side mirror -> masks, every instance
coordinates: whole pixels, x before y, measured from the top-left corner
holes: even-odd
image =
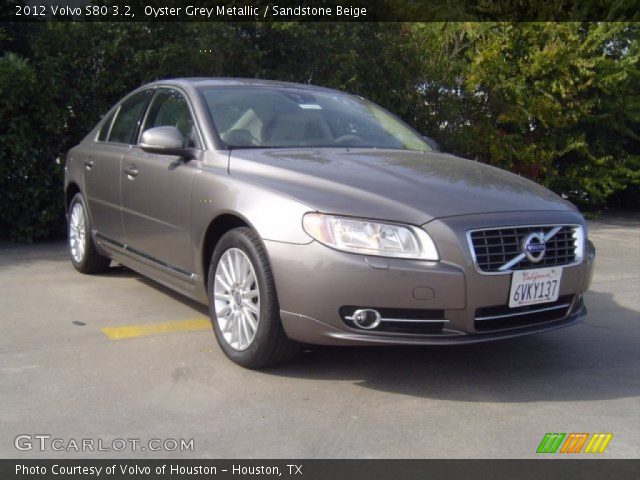
[[[441,152],[441,150],[440,146],[437,141],[430,137],[425,135],[422,136],[423,141],[425,141],[434,152]]]
[[[184,147],[185,143],[184,137],[176,127],[172,126],[161,126],[148,129],[142,133],[139,145],[142,150],[146,152],[165,155],[174,155],[189,159],[194,158],[194,154],[193,150]]]

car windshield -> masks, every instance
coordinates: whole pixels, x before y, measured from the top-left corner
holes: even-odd
[[[430,147],[417,133],[390,113],[370,102],[354,96],[332,91],[287,87],[243,86],[213,86],[200,89],[220,138],[229,148],[281,148],[304,147],[336,147],[398,149],[429,151]]]

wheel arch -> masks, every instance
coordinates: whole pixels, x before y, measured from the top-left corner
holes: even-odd
[[[210,264],[212,254],[217,244],[224,234],[233,229],[241,227],[247,227],[257,231],[251,223],[245,218],[236,213],[228,212],[220,214],[210,222],[205,232],[202,243],[201,252],[201,264],[203,275],[204,285],[208,288],[208,275]]]
[[[68,215],[70,204],[74,196],[79,193],[82,193],[77,183],[72,181],[66,186],[65,193],[65,214]]]

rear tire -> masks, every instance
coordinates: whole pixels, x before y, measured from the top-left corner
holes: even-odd
[[[96,248],[91,235],[91,226],[85,202],[81,194],[77,193],[72,199],[69,207],[68,228],[68,243],[71,260],[73,265],[77,271],[85,274],[102,273],[106,271],[109,267],[111,259],[100,254]]]
[[[210,314],[217,341],[224,352],[235,363],[250,369],[261,369],[288,361],[295,357],[301,349],[301,345],[289,339],[286,335],[282,326],[274,281],[266,252],[258,235],[251,228],[241,227],[227,232],[217,244],[212,255],[208,276],[208,290]]]

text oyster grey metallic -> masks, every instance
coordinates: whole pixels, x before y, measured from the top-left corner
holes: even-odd
[[[121,100],[66,158],[65,189],[70,219],[70,249],[74,265],[82,272],[93,245],[97,254],[127,266],[195,300],[211,306],[216,335],[227,356],[241,364],[255,369],[285,359],[264,352],[280,331],[291,345],[300,343],[333,345],[456,344],[493,340],[555,329],[580,322],[587,314],[581,296],[589,288],[595,255],[582,215],[569,203],[540,185],[506,171],[432,150],[421,137],[386,111],[361,98],[318,87],[260,80],[199,78],[158,81],[139,88]],[[545,271],[553,267],[562,273],[555,293],[544,282],[528,286],[532,294],[521,307],[509,308],[515,270]],[[72,201],[79,194],[84,203]]]

